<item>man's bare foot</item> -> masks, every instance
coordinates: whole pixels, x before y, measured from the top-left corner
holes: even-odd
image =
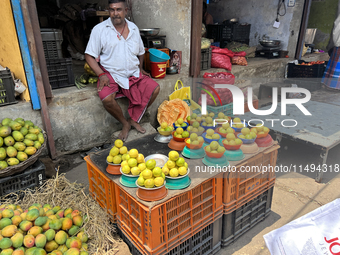
[[[143,128],[136,122],[130,118],[129,121],[129,122],[131,125],[132,126],[139,132],[143,134],[147,131]]]
[[[131,126],[129,122],[128,121],[126,125],[123,125],[123,126],[122,130],[118,136],[118,138],[122,140],[124,143],[128,137],[129,132],[131,128]]]

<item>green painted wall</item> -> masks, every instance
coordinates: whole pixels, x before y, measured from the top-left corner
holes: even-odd
[[[334,21],[336,17],[337,10],[338,0],[325,0],[323,1],[313,1],[311,7],[309,19],[308,24],[308,28],[318,28],[315,38],[314,42],[316,47],[325,51],[328,44],[333,25]]]

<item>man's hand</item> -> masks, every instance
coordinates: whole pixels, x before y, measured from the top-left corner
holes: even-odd
[[[150,74],[143,69],[140,69],[140,72],[144,75],[149,76],[147,77],[151,77]]]
[[[100,83],[98,88],[98,92],[100,92],[104,87],[105,86],[111,87],[110,86],[110,81],[107,75],[105,74],[106,75],[101,75],[99,78]]]

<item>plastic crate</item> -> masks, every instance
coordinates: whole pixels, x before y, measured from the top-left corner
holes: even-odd
[[[288,63],[287,78],[322,78],[323,75],[326,67],[326,63],[322,64],[315,64],[310,66],[306,65],[295,65],[295,63]],[[310,63],[300,60],[298,60],[299,64],[304,63]]]
[[[116,222],[116,214],[117,212],[115,196],[114,182],[108,178],[99,170],[97,168],[91,161],[89,155],[84,158],[87,164],[87,168],[89,183],[89,192],[92,197],[97,201],[102,208],[106,210],[109,215],[112,222]]]
[[[211,106],[207,105],[207,111],[215,113],[215,115],[219,113],[220,112],[222,112],[227,116],[233,117],[233,103],[231,103],[226,105],[220,106]],[[255,109],[258,109],[258,99],[254,99],[256,100],[253,100],[253,105]],[[244,106],[244,108],[245,112],[249,112],[249,109],[247,101]]]
[[[217,177],[207,180],[196,187],[184,193],[172,198],[161,204],[154,207],[150,208],[140,203],[130,195],[119,185],[115,185],[117,209],[117,223],[127,234],[133,241],[143,248],[145,254],[163,254],[168,252],[180,242],[190,237],[204,226],[211,224],[222,215],[223,211],[222,197],[223,181],[223,173]]]
[[[275,173],[274,169],[276,165],[278,150],[281,146],[275,145],[268,149],[254,156],[238,166],[235,172],[224,173],[223,193],[224,213],[227,214],[242,206],[246,203],[250,201],[260,193],[262,193],[275,185]],[[251,169],[252,167],[256,171],[243,171],[246,169]],[[274,167],[270,170],[268,166]],[[267,169],[263,169],[264,165]]]
[[[46,29],[41,29],[41,34],[43,45],[44,52],[46,60],[47,59],[59,59],[63,57],[62,54],[62,46],[61,46],[63,39],[62,30],[56,29],[44,28]]]
[[[7,67],[6,70],[4,70],[0,71],[0,106],[3,106],[15,103],[17,103],[15,99],[15,88],[13,79],[10,71]]]
[[[232,41],[248,44],[249,44],[250,31],[251,25],[249,24],[241,24],[237,23],[232,25]]]
[[[74,75],[72,69],[72,58],[65,58],[63,59],[46,59],[47,66],[49,78],[50,83],[53,89],[66,87],[73,86],[75,81],[74,79]]]
[[[235,211],[228,214],[223,215],[222,240],[222,247],[226,247],[232,243],[245,233],[255,226],[257,224],[265,219],[270,213],[274,187],[273,187],[261,194],[251,201],[247,203]]]
[[[188,238],[184,241],[181,241],[177,246],[173,248],[168,252],[161,255],[169,255],[203,255],[207,254],[212,255],[216,254],[221,248],[222,222],[222,216],[213,223],[207,226],[203,227],[203,229],[199,231],[192,236]],[[144,249],[134,242],[125,231],[121,229],[118,224],[118,232],[124,241],[128,246],[132,255],[144,255],[145,253]]]
[[[210,68],[211,68],[211,63],[212,49],[210,48],[208,49],[202,49],[201,52],[201,70],[206,70]]]
[[[284,83],[289,84],[296,84],[298,87],[307,89],[308,90],[311,92],[318,90],[320,90],[322,86],[321,79],[322,78],[311,78],[303,79],[299,78],[301,79],[289,79],[284,81]]]
[[[229,25],[225,25],[222,24],[218,25],[207,25],[207,38],[212,39],[214,39],[214,41],[227,40],[229,41],[232,40],[232,27]]]
[[[41,186],[46,178],[45,172],[46,168],[44,164],[38,159],[37,161],[23,172],[15,175],[3,178],[0,178],[0,197],[7,195],[11,193],[15,193],[21,190],[29,189],[33,189]]]
[[[249,44],[250,32],[251,24],[246,24],[234,23],[232,24],[210,25],[207,26],[207,38],[214,39],[214,41],[221,41],[221,48],[225,47],[227,43],[232,41],[239,42],[247,44]]]

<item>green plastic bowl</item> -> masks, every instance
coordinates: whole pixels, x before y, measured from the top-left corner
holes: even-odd
[[[178,179],[167,179],[165,186],[167,189],[174,190],[178,190],[183,189],[189,187],[191,183],[191,178],[190,180],[189,176],[185,176],[184,178]]]
[[[226,156],[229,161],[237,161],[241,160],[245,158],[245,156],[242,151],[242,150],[238,149],[240,150],[225,150],[227,151],[223,154]]]

